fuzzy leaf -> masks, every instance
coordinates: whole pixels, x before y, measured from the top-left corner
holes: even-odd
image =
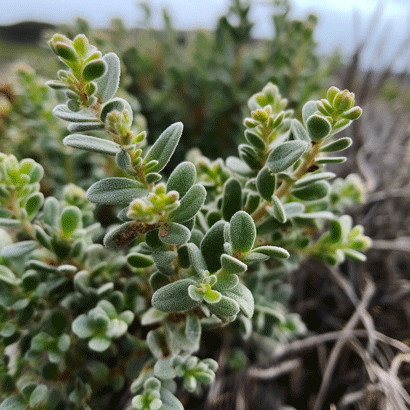
[[[77,207],[73,206],[68,206],[70,207],[65,208],[61,216],[61,227],[62,231],[65,236],[70,236],[77,228],[81,226],[80,224],[82,216],[80,211]]]
[[[67,126],[67,130],[72,133],[83,132],[100,130],[104,128],[104,124],[99,121],[98,122],[72,123],[71,123]],[[99,140],[102,140],[100,137]],[[64,144],[67,145],[71,145],[69,144]]]
[[[41,192],[37,192],[32,194],[31,194],[27,200],[25,207],[28,217],[31,221],[34,217],[38,212],[42,206],[44,201],[44,196]]]
[[[253,249],[254,252],[260,253],[271,256],[271,257],[284,258],[289,258],[290,255],[288,251],[283,248],[275,246],[268,245],[264,245]]]
[[[102,352],[106,350],[110,347],[111,343],[111,341],[108,337],[101,335],[97,336],[96,336],[89,340],[88,345],[89,348],[94,351],[98,352]]]
[[[314,114],[318,111],[316,103],[316,101],[309,101],[303,106],[302,111],[302,115],[304,124],[306,125],[308,118]]]
[[[184,408],[180,401],[168,390],[164,388],[160,388],[160,400],[162,401],[162,405],[161,410],[184,410]]]
[[[304,187],[314,182],[333,178],[337,175],[331,172],[318,172],[320,173],[310,174],[304,177],[297,181],[296,182],[293,186],[295,189]]]
[[[204,272],[207,268],[206,264],[201,252],[195,244],[191,243],[186,244],[190,262],[195,271],[198,275],[203,276]]]
[[[103,242],[106,247],[110,249],[117,250],[129,245],[141,234],[145,232],[145,227],[136,221],[130,221],[132,222],[127,222],[109,231],[105,236]]]
[[[238,314],[240,309],[239,305],[236,301],[231,298],[224,296],[222,296],[220,300],[216,303],[211,304],[207,305],[210,311],[216,315],[222,317],[230,317],[234,316]]]
[[[158,172],[162,170],[167,164],[174,152],[181,136],[183,129],[183,125],[181,122],[177,122],[168,127],[159,137],[149,150],[144,160],[144,164],[148,163],[153,160],[159,161],[156,165],[150,169],[150,172]]]
[[[220,258],[224,251],[224,228],[228,222],[220,221],[212,226],[205,235],[201,242],[200,247],[201,252],[205,261],[207,267],[210,273],[216,272],[221,266]]]
[[[187,316],[185,330],[185,334],[190,342],[191,342],[195,344],[199,343],[201,336],[201,325],[200,321],[196,315],[192,314],[188,315]]]
[[[295,189],[291,192],[295,197],[303,201],[314,201],[322,199],[328,195],[330,189],[330,185],[325,181],[318,181],[299,189]]]
[[[291,202],[283,205],[286,213],[287,219],[292,218],[303,213],[305,209],[305,205],[299,202]]]
[[[254,175],[254,171],[244,162],[240,159],[236,157],[231,156],[226,159],[226,164],[228,168],[240,175],[245,176],[252,176]]]
[[[345,162],[347,158],[345,157],[324,157],[316,159],[315,163],[318,165],[329,164],[337,164]]]
[[[326,118],[321,115],[316,115],[316,114],[309,117],[306,122],[306,125],[309,136],[313,141],[319,141],[329,136],[332,130],[332,127],[330,123]]]
[[[142,184],[129,178],[115,177],[104,179],[93,184],[87,191],[86,196],[88,200],[95,203],[115,205],[120,204],[127,204],[136,198],[140,198],[147,195],[149,193]]]
[[[276,148],[271,151],[268,157],[266,165],[273,173],[278,173],[284,171],[294,164],[303,154],[309,145],[304,141],[296,140],[286,142],[280,145]]]
[[[196,184],[190,187],[188,191],[180,200],[180,204],[179,207],[170,213],[170,220],[174,222],[182,223],[190,220],[198,213],[205,201],[206,197],[206,190],[201,184]]]
[[[223,190],[222,213],[223,216],[226,221],[229,221],[234,214],[242,208],[242,188],[239,182],[236,178],[230,178],[225,182]]]
[[[30,396],[29,403],[30,408],[35,408],[45,401],[47,395],[48,389],[46,385],[42,384],[40,384],[34,389]]]
[[[115,53],[110,52],[106,54],[101,59],[106,63],[107,67],[105,74],[96,80],[97,88],[96,96],[104,103],[113,98],[118,88],[120,79],[120,61],[118,57]]]
[[[286,223],[287,219],[286,213],[282,203],[280,200],[276,195],[272,195],[271,201],[272,203],[272,207],[268,207],[267,209],[270,214],[281,223]]]
[[[252,131],[247,129],[246,131],[245,129],[245,137],[248,142],[255,148],[260,151],[264,151],[266,147],[265,143],[261,137]]]
[[[53,110],[53,114],[57,117],[64,120],[72,122],[82,123],[89,122],[95,122],[98,120],[95,116],[93,111],[89,110],[83,110],[78,112],[74,112],[69,109],[66,104],[61,104],[56,106]]]
[[[232,247],[234,252],[239,251],[243,252],[247,252],[252,249],[256,238],[256,229],[255,224],[251,216],[247,213],[243,211],[239,211],[231,218],[230,223],[230,235]]]
[[[104,75],[106,71],[107,67],[106,63],[101,59],[97,59],[90,62],[85,65],[83,69],[82,75],[85,82],[90,82],[97,79]]]
[[[307,131],[306,130],[302,124],[296,119],[292,119],[291,124],[291,130],[293,135],[296,140],[299,140],[304,141],[308,143],[310,142],[310,138]]]
[[[234,300],[239,304],[240,310],[244,313],[246,317],[251,318],[254,312],[254,299],[252,293],[244,284],[238,283],[236,287],[225,292],[226,296]]]
[[[82,149],[88,151],[110,155],[116,155],[120,151],[120,147],[117,143],[100,138],[79,134],[71,134],[63,139],[63,144],[75,148]]]
[[[117,111],[121,112],[125,110],[127,110],[129,114],[129,118],[130,118],[129,122],[132,123],[133,119],[133,111],[129,103],[125,100],[117,97],[110,100],[103,105],[101,109],[100,118],[102,122],[105,122],[107,116],[109,112]]]
[[[191,279],[182,279],[166,285],[157,290],[153,295],[151,301],[153,306],[157,309],[163,312],[177,312],[186,311],[198,306],[198,302],[190,298],[188,292],[188,287],[191,285],[197,285],[195,281]]]
[[[3,282],[12,285],[17,285],[21,282],[20,281],[10,269],[3,265],[0,265],[0,282]]]
[[[276,175],[272,172],[271,172],[269,168],[265,166],[259,172],[256,179],[257,190],[263,199],[270,201],[276,187]]]
[[[174,169],[169,178],[167,184],[167,192],[174,190],[178,192],[181,199],[184,196],[195,182],[196,180],[196,169],[193,163],[185,161],[181,163]]]
[[[0,254],[0,256],[2,256],[6,258],[19,258],[24,256],[30,253],[36,249],[37,245],[36,241],[32,240],[26,240],[28,241],[24,241],[9,245],[1,249]]]
[[[190,239],[191,233],[189,229],[182,225],[177,223],[170,223],[165,230],[160,229],[159,236],[160,240],[164,243],[170,245],[179,245],[185,243]]]
[[[345,137],[329,143],[321,147],[320,150],[322,152],[335,152],[344,150],[351,146],[352,142],[352,138]]]
[[[128,263],[135,268],[145,268],[153,265],[154,263],[151,257],[148,256],[140,253],[133,253],[128,255],[127,260]]]
[[[342,226],[338,220],[334,219],[329,222],[329,236],[332,243],[336,243],[340,241],[342,238],[343,231],[342,230]]]
[[[8,397],[0,404],[0,410],[26,410],[27,408],[27,403],[26,403],[23,395],[22,394],[19,394]]]
[[[242,262],[239,260],[229,255],[225,254],[224,253],[221,257],[221,263],[223,271],[230,274],[235,274],[244,273],[247,269],[247,265]]]

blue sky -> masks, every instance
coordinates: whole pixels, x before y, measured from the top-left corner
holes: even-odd
[[[54,23],[70,22],[77,16],[81,16],[89,20],[94,27],[108,25],[111,18],[115,16],[121,17],[128,26],[134,26],[140,15],[135,0],[99,1],[87,0],[2,0],[0,7],[0,24],[8,24],[27,19],[47,21]],[[292,0],[294,17],[304,17],[311,11],[320,17],[316,35],[320,51],[325,53],[333,50],[336,45],[346,54],[352,51],[363,36],[372,14],[380,1],[376,0]],[[227,8],[230,0],[150,0],[155,24],[160,28],[162,7],[167,7],[171,13],[175,26],[182,29],[205,28],[213,28],[216,20]],[[372,60],[384,64],[388,63],[405,37],[409,35],[410,0],[387,0],[383,2],[384,8],[383,17],[375,29],[374,38],[379,38],[384,31],[389,32],[384,50],[378,52],[376,47],[368,47],[366,61],[366,65],[371,65]],[[253,18],[258,21],[254,31],[255,35],[267,37],[271,34],[271,25],[269,17],[269,0],[253,0]],[[354,31],[354,10],[360,12],[359,25],[361,33]],[[398,69],[410,64],[410,59],[402,58],[398,65]]]

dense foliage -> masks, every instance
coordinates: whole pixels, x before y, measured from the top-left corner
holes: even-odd
[[[249,117],[243,119],[246,143],[238,145],[239,156],[210,160],[197,149],[188,152],[187,159],[171,169],[165,183],[161,174],[172,157],[183,134],[182,122],[170,123],[149,146],[142,116],[134,116],[135,103],[116,95],[120,79],[120,59],[112,51],[104,55],[81,33],[72,40],[57,33],[48,44],[66,67],[47,85],[61,93],[59,102],[26,70],[20,71],[20,81],[36,90],[30,99],[21,101],[21,108],[34,105],[36,96],[47,103],[32,108],[37,115],[30,127],[39,134],[34,147],[21,146],[16,154],[0,154],[0,264],[0,332],[2,353],[0,410],[47,409],[184,409],[179,398],[184,390],[200,397],[205,386],[213,382],[218,367],[213,347],[203,342],[209,334],[229,334],[231,342],[265,344],[255,357],[261,357],[270,349],[306,332],[303,322],[286,307],[292,290],[284,280],[307,256],[333,266],[347,258],[363,260],[370,241],[343,210],[363,197],[360,180],[352,175],[343,180],[325,169],[326,164],[343,162],[346,158],[332,155],[350,146],[353,140],[336,135],[361,115],[351,92],[331,87],[324,99],[303,104],[301,122],[271,81],[248,100]],[[61,189],[57,176],[47,174],[66,170],[66,160],[74,176],[87,191],[72,183]],[[95,204],[116,217],[105,230],[94,216]],[[50,164],[22,158],[25,149],[37,149],[42,161],[42,150],[49,152]],[[59,142],[62,132],[53,116],[68,122],[69,135]],[[53,197],[45,189],[48,178],[55,185]],[[239,366],[247,364],[239,354]],[[80,174],[89,166],[93,173]]]

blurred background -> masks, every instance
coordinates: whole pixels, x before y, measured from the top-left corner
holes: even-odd
[[[343,177],[354,172],[362,180],[367,192],[366,198],[349,210],[355,222],[364,225],[366,234],[374,239],[365,264],[344,263],[336,274],[314,264],[305,264],[289,281],[295,286],[290,309],[299,313],[313,335],[342,329],[356,309],[365,277],[376,283],[377,291],[369,306],[366,329],[374,329],[400,342],[402,347],[410,341],[410,147],[409,143],[410,105],[410,3],[406,0],[293,0],[175,0],[127,1],[39,0],[35,1],[5,0],[0,4],[0,149],[21,158],[32,157],[46,168],[42,190],[46,195],[57,192],[69,181],[86,188],[105,175],[113,175],[115,167],[98,156],[69,151],[60,142],[67,133],[64,125],[52,116],[51,111],[60,97],[44,85],[45,80],[54,79],[59,67],[46,43],[55,30],[72,37],[83,32],[104,52],[115,51],[121,59],[122,73],[120,90],[132,104],[138,127],[147,128],[151,142],[172,122],[184,122],[183,140],[173,158],[172,169],[195,146],[212,159],[237,154],[237,144],[243,141],[242,119],[249,114],[246,101],[269,81],[275,82],[298,116],[305,101],[324,97],[330,85],[355,91],[357,103],[365,113],[346,133],[354,142],[347,153],[348,161],[336,167],[334,172]],[[350,351],[345,351],[333,379],[326,406],[339,401],[341,409],[396,409],[386,394],[378,395],[398,386],[389,385],[389,377],[367,384],[366,366],[373,365],[388,373],[394,356],[393,347],[387,346],[365,362]],[[274,385],[282,400],[302,410],[318,390],[330,347],[324,343],[312,349],[292,351],[300,363],[266,381],[249,380],[245,394],[250,409],[262,409],[261,396],[272,403],[279,398],[267,392],[266,387]],[[236,389],[243,388],[244,374],[223,378],[212,388],[206,405],[209,410],[235,408]],[[410,385],[410,368],[406,363],[397,374],[407,392]],[[339,184],[342,189],[352,189],[347,179]],[[347,386],[361,394],[352,395]],[[104,211],[99,219],[104,224]]]

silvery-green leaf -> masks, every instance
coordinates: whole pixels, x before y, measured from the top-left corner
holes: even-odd
[[[245,144],[239,144],[238,149],[239,155],[242,160],[252,169],[254,170],[258,170],[260,169],[262,165],[260,157],[259,157],[257,152],[252,146]]]
[[[76,317],[72,323],[72,330],[76,336],[77,335],[80,338],[87,338],[91,337],[93,333],[93,329],[92,326],[90,326],[88,318],[85,314],[83,314],[77,317]]]
[[[287,219],[292,218],[299,215],[303,213],[305,209],[305,205],[299,202],[292,202],[284,204],[284,208],[286,213]]]
[[[93,152],[105,154],[110,155],[116,155],[120,151],[120,147],[117,143],[100,138],[79,134],[71,134],[63,139],[63,144],[71,147],[85,150]]]
[[[153,251],[152,256],[152,257],[157,268],[163,273],[171,275],[174,274],[174,269],[172,265],[177,255],[177,253],[175,252],[160,248],[158,248]]]
[[[317,211],[319,212],[314,212],[304,213],[297,216],[295,216],[295,220],[303,220],[322,219],[327,219],[332,220],[335,216],[332,212],[328,211]]]
[[[86,196],[88,200],[95,203],[116,205],[117,204],[127,204],[136,198],[140,198],[149,194],[147,190],[140,182],[126,178],[118,177],[113,177],[104,179],[93,184],[87,191]]]
[[[157,290],[153,295],[151,302],[154,307],[163,312],[177,312],[186,311],[198,306],[198,302],[190,298],[188,291],[188,287],[191,285],[198,285],[193,279],[182,279],[166,285]]]
[[[272,205],[272,206],[266,208],[269,213],[276,219],[281,223],[286,223],[287,219],[286,213],[282,203],[279,198],[275,195],[272,195],[271,201]]]
[[[224,251],[224,228],[228,222],[223,221],[219,221],[212,226],[205,235],[202,240],[200,245],[200,249],[204,259],[207,267],[210,273],[216,272],[221,266],[220,258]]]
[[[157,165],[149,170],[152,172],[158,172],[162,170],[167,164],[175,150],[178,143],[182,134],[183,126],[182,122],[177,122],[168,127],[159,137],[149,150],[144,160],[145,164],[149,163],[152,159],[158,161]]]
[[[223,271],[227,273],[234,274],[244,273],[247,269],[247,265],[239,260],[229,255],[225,254],[221,255],[221,263]]]
[[[117,97],[110,100],[104,104],[101,108],[100,118],[103,123],[105,122],[107,116],[109,112],[117,111],[121,112],[125,110],[127,110],[129,114],[129,120],[130,124],[132,123],[133,119],[133,111],[129,103],[125,100]]]
[[[129,153],[128,152],[121,149],[117,153],[115,157],[115,160],[118,167],[128,173],[132,175],[133,174],[133,170],[131,164],[131,157]]]
[[[356,260],[360,262],[365,262],[367,259],[366,255],[358,251],[351,249],[343,249],[343,253],[344,253],[346,257]]]
[[[196,169],[193,163],[185,161],[181,163],[174,169],[169,178],[167,184],[167,193],[173,190],[178,192],[181,199],[195,183],[196,179]]]
[[[153,172],[146,175],[146,181],[148,184],[155,183],[161,180],[162,179],[162,175],[158,173],[153,173]]]
[[[342,233],[343,235],[342,226],[341,224],[338,220],[334,219],[335,220],[330,220],[329,225],[329,237],[332,243],[336,243],[342,240]]]
[[[170,356],[167,356],[169,357],[159,359],[155,364],[154,369],[154,376],[155,376],[163,380],[175,379],[176,375],[175,370],[173,366],[173,361],[174,357]]]
[[[96,80],[95,82],[97,85],[97,91],[95,95],[104,103],[111,99],[115,94],[118,88],[120,79],[120,61],[118,57],[115,53],[110,52],[104,55],[101,59],[107,64],[107,69],[104,75]]]
[[[323,198],[327,196],[330,190],[330,185],[325,181],[318,181],[299,189],[293,189],[292,194],[298,199],[305,201],[315,201]]]
[[[330,122],[326,118],[319,114],[314,114],[307,119],[306,124],[307,129],[310,138],[314,141],[320,141],[329,136],[332,130],[332,126]]]
[[[248,129],[246,130],[245,131],[245,137],[248,142],[255,148],[260,151],[264,151],[266,147],[264,140],[258,135],[254,132]]]
[[[98,120],[94,114],[94,111],[89,109],[85,109],[78,112],[74,112],[69,109],[66,104],[61,104],[56,106],[53,110],[53,114],[57,117],[64,120],[72,122],[82,123],[89,122],[94,122],[94,123]]]
[[[270,257],[267,255],[263,253],[256,252],[252,252],[248,254],[242,259],[245,262],[251,263],[252,262],[261,262],[269,259]]]
[[[201,252],[197,246],[193,243],[188,243],[187,246],[186,244],[190,262],[195,271],[198,275],[203,276],[205,271],[207,268],[206,264]]]
[[[233,249],[234,254],[236,251],[247,252],[253,247],[256,237],[256,229],[255,224],[251,216],[247,213],[243,211],[239,211],[234,214],[230,221],[230,234],[231,242]]]
[[[253,176],[255,172],[244,162],[240,159],[236,157],[231,156],[226,159],[226,166],[238,174],[244,176]]]
[[[186,319],[185,334],[189,341],[195,344],[200,342],[201,335],[201,325],[200,321],[197,316],[193,314],[189,314]]]
[[[154,262],[150,256],[139,253],[130,253],[127,258],[127,262],[132,266],[136,268],[145,268],[153,265]]]
[[[31,394],[29,400],[29,404],[30,408],[35,408],[45,401],[46,399],[47,394],[48,390],[47,386],[43,384],[39,384],[41,385],[36,386],[32,393]]]
[[[268,245],[264,245],[253,249],[253,252],[261,253],[267,255],[274,257],[281,258],[289,258],[290,255],[288,251],[283,248],[275,246]]]
[[[27,408],[27,404],[23,395],[23,394],[20,393],[6,398],[0,405],[0,410],[26,410]]]
[[[309,175],[305,176],[296,182],[293,186],[295,189],[304,187],[314,182],[333,178],[337,175],[332,172],[318,172],[320,173],[311,174],[307,174]]]
[[[89,340],[88,345],[89,348],[94,351],[98,352],[102,352],[106,350],[110,347],[111,343],[111,340],[105,336],[101,335],[98,335]]]
[[[2,256],[6,258],[19,258],[24,256],[30,253],[36,249],[37,245],[36,241],[32,240],[28,240],[20,242],[4,247],[0,250],[0,256]]]
[[[210,311],[214,314],[221,317],[230,317],[234,316],[238,314],[240,309],[239,305],[236,301],[231,298],[224,296],[222,296],[220,300],[216,303],[211,304],[207,305]]]
[[[225,220],[229,221],[234,214],[242,208],[242,188],[239,182],[236,178],[229,178],[225,183],[223,189],[222,214]]]
[[[316,101],[309,101],[303,106],[302,111],[302,115],[304,124],[306,125],[307,119],[318,111],[316,103]]]
[[[226,295],[226,296],[234,300],[239,304],[240,310],[244,313],[246,317],[251,318],[254,312],[254,299],[252,293],[246,286],[239,282],[235,287],[223,293]]]
[[[69,206],[64,209],[61,216],[60,223],[61,229],[63,234],[67,236],[71,235],[76,229],[82,226],[82,216],[81,212],[77,207],[73,206]]]
[[[320,150],[322,152],[335,152],[344,150],[351,146],[352,142],[352,138],[345,137],[329,143],[321,147]]]
[[[141,317],[141,325],[143,326],[147,326],[162,322],[167,317],[166,313],[160,311],[152,307],[151,306]]]
[[[304,141],[308,143],[310,142],[310,138],[307,131],[306,130],[302,124],[296,119],[292,119],[291,122],[291,130],[293,135],[296,140],[300,140]]]
[[[10,285],[17,285],[20,283],[20,279],[15,276],[15,275],[10,269],[3,265],[0,265],[0,282],[2,282],[6,283]]]
[[[13,227],[17,226],[21,224],[21,221],[18,219],[4,218],[0,218],[0,226],[7,227]]]
[[[345,157],[323,157],[315,160],[315,163],[318,165],[328,164],[335,163],[341,163],[345,162],[347,158]]]
[[[179,245],[185,243],[190,239],[191,233],[189,229],[182,225],[177,223],[171,223],[167,225],[166,229],[160,229],[159,237],[162,242],[169,245]]]
[[[170,213],[170,219],[174,222],[185,222],[192,219],[199,211],[204,203],[206,198],[206,189],[202,186],[204,185],[196,184],[190,187],[185,195],[180,199],[180,203],[179,207]]]
[[[304,141],[296,140],[286,142],[273,149],[270,153],[267,159],[266,166],[274,173],[278,173],[284,171],[294,164],[303,154],[307,150],[308,144]]]
[[[162,405],[161,410],[184,410],[184,408],[180,401],[167,389],[161,387],[160,392],[160,400],[162,401]]]
[[[256,179],[256,183],[257,189],[262,198],[266,200],[270,201],[276,187],[276,176],[269,168],[265,166],[259,172]]]
[[[83,78],[85,82],[90,82],[95,80],[103,76],[107,69],[107,66],[105,62],[101,59],[97,59],[89,62],[84,66],[82,73]]]
[[[100,130],[104,128],[104,124],[99,121],[95,121],[97,122],[74,123],[70,123],[67,127],[68,131],[73,133],[91,131],[95,131]],[[65,144],[68,145],[70,144]]]
[[[35,192],[28,197],[26,202],[25,209],[27,213],[27,215],[30,220],[34,218],[35,217],[42,206],[44,201],[44,195],[40,192]]]
[[[60,209],[60,205],[59,201],[55,198],[50,196],[45,199],[43,208],[43,212],[44,222],[51,227],[58,227]]]
[[[148,347],[155,358],[159,359],[163,356],[162,347],[162,336],[157,329],[149,331],[146,338],[146,339]]]
[[[239,283],[239,279],[237,275],[229,273],[225,273],[225,271],[222,271],[222,272],[218,274],[217,281],[217,282],[214,287],[217,290],[223,293],[225,291],[233,288]]]
[[[130,221],[132,222],[127,222],[109,231],[105,236],[103,242],[105,247],[110,249],[117,250],[121,249],[126,246],[130,245],[140,234],[144,233],[142,228],[140,224],[136,221]]]

